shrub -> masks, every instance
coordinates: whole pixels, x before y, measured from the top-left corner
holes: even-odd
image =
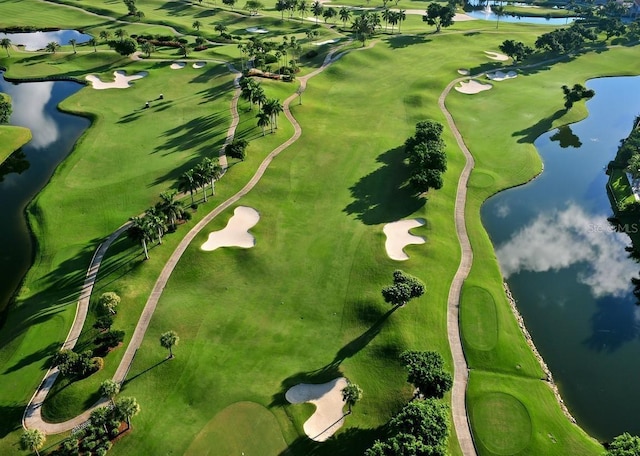
[[[93,328],[103,331],[108,330],[110,329],[114,321],[114,318],[110,315],[106,315],[97,319],[93,326]]]
[[[319,53],[315,50],[313,49],[305,53],[303,57],[304,57],[307,59],[311,59],[315,58],[318,54]]]
[[[107,332],[96,337],[94,341],[95,344],[108,348],[113,348],[120,344],[123,340],[125,335],[124,331],[116,330],[112,330]]]
[[[99,357],[95,357],[91,358],[91,365],[90,372],[93,373],[103,369],[104,365],[104,361],[103,358]]]
[[[116,314],[116,309],[122,299],[114,292],[104,292],[100,297],[98,303],[100,310],[108,314]]]

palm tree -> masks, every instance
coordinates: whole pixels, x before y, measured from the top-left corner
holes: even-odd
[[[172,359],[174,356],[172,352],[172,347],[178,344],[179,338],[175,331],[169,331],[162,334],[160,338],[160,343],[162,347],[169,350],[169,359]]]
[[[156,208],[162,211],[167,218],[171,227],[175,229],[176,221],[184,216],[184,208],[183,203],[174,199],[177,193],[174,189],[160,194],[161,201],[156,204]]]
[[[267,99],[263,88],[258,85],[253,92],[252,98],[252,102],[257,104],[259,109],[261,109],[263,104]]]
[[[120,28],[115,31],[115,36],[119,38],[121,42],[124,38],[125,37],[127,36],[127,32],[124,29]]]
[[[203,24],[199,21],[197,20],[192,23],[192,27],[198,31],[202,25]]]
[[[89,39],[88,42],[89,45],[94,47],[94,52],[97,52],[97,40],[93,37]]]
[[[129,397],[124,397],[116,401],[115,405],[116,415],[123,418],[127,421],[127,430],[131,429],[130,428],[130,418],[136,415],[140,412],[140,406],[135,398]]]
[[[499,23],[500,18],[505,15],[505,7],[501,5],[494,5],[493,7],[492,5],[492,10],[496,16],[496,29],[498,29]]]
[[[400,34],[401,24],[405,19],[406,21],[406,10],[402,10],[402,9],[397,12],[398,24],[398,31]]]
[[[352,414],[352,406],[356,404],[362,397],[362,391],[360,387],[356,384],[348,381],[347,385],[342,390],[342,394],[343,400],[347,403],[348,407],[348,414]]]
[[[391,31],[392,35],[396,24],[398,24],[399,20],[398,13],[394,11],[392,11],[389,17],[389,22],[391,23],[392,27],[392,33]]]
[[[27,429],[22,435],[20,439],[20,447],[24,450],[29,451],[33,451],[39,456],[39,450],[43,447],[46,440],[46,437],[44,433],[38,429]]]
[[[273,128],[278,129],[277,123],[277,119],[279,114],[283,112],[283,107],[278,99],[269,99],[263,106],[263,110],[270,114],[270,119],[273,133]]]
[[[227,29],[227,26],[224,24],[220,23],[215,25],[214,29],[220,33],[221,36]]]
[[[104,30],[100,32],[99,36],[103,41],[107,41],[109,38],[111,34],[111,32]]]
[[[77,40],[73,39],[70,39],[69,42],[72,46],[74,54],[76,54],[76,48]]]
[[[91,424],[94,426],[102,426],[107,434],[108,432],[107,425],[107,421],[109,421],[111,410],[107,407],[104,406],[96,408],[91,412],[90,417]]]
[[[194,202],[194,192],[197,187],[194,177],[194,170],[188,170],[183,173],[180,177],[178,183],[178,190],[184,193],[189,192],[191,196],[191,204],[195,203]]]
[[[10,57],[9,49],[11,46],[11,40],[8,38],[2,38],[0,41],[0,46],[5,49],[7,53],[7,57]]]
[[[145,218],[150,230],[157,236],[158,244],[162,244],[162,238],[167,228],[167,219],[164,213],[160,210],[153,207],[146,211]]]
[[[223,169],[219,163],[217,158],[214,159],[210,158],[205,158],[202,163],[202,165],[208,168],[208,175],[210,179],[210,184],[212,191],[212,196],[215,195],[215,181],[220,179],[223,173]]]
[[[339,11],[339,16],[340,18],[343,22],[343,27],[346,27],[346,22],[350,19],[352,14],[350,9],[345,6],[343,6]]]
[[[155,47],[152,42],[146,41],[142,43],[141,42],[140,49],[146,54],[147,58],[149,58],[151,53],[155,51]]]
[[[258,114],[256,116],[258,119],[257,125],[262,128],[262,135],[265,136],[265,127],[269,125],[270,123],[270,115],[266,112],[264,110],[260,110]]]
[[[180,50],[184,58],[185,56],[185,59],[188,55],[189,50],[187,45],[185,44],[181,44],[180,46]]]
[[[207,202],[206,185],[210,182],[211,178],[210,173],[210,169],[202,163],[199,163],[194,169],[194,178],[198,186],[202,188],[204,201],[205,203]]]
[[[45,50],[54,54],[55,54],[58,49],[59,49],[60,45],[56,42],[50,42],[46,45]]]
[[[316,20],[316,26],[318,23],[318,18],[321,14],[322,16],[323,9],[323,5],[317,0],[312,4],[312,11]]]
[[[300,14],[301,22],[303,19],[304,14],[308,11],[308,6],[306,2],[306,0],[302,0],[298,3],[297,8],[297,9]]]
[[[385,32],[387,31],[387,27],[392,14],[394,14],[394,11],[392,11],[387,7],[385,7],[382,12],[381,15],[381,16],[385,23]]]
[[[108,379],[101,383],[99,391],[101,395],[110,399],[112,405],[115,406],[115,402],[114,400],[117,395],[120,391],[120,384],[114,380]]]
[[[150,228],[145,218],[141,217],[133,217],[130,219],[132,223],[128,231],[128,235],[136,241],[140,242],[143,248],[146,260],[150,259],[149,258],[147,244],[151,239],[151,235]]]

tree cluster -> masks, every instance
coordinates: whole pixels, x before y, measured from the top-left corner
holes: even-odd
[[[448,406],[435,399],[423,399],[409,402],[399,413],[392,418],[388,424],[390,436],[384,440],[376,440],[371,448],[365,451],[365,456],[398,456],[402,455],[427,456],[447,456],[447,443],[450,425],[448,415],[449,411]]]
[[[0,94],[0,124],[4,124],[9,122],[9,119],[12,113],[12,105],[11,100],[8,95]]]
[[[515,63],[520,62],[533,53],[533,49],[521,42],[513,40],[505,40],[499,47],[500,51],[506,55],[512,58]]]
[[[377,13],[367,12],[353,19],[351,30],[355,33],[356,39],[362,42],[363,46],[365,45],[367,39],[373,35],[378,27],[381,25],[381,16]]]
[[[571,88],[565,85],[562,86],[565,101],[564,105],[567,110],[571,109],[574,103],[584,99],[592,98],[595,94],[594,90],[586,88],[580,84],[576,84]]]
[[[189,192],[191,196],[191,202],[194,203],[194,193],[200,189],[202,190],[204,202],[207,202],[207,185],[211,190],[211,196],[215,196],[215,182],[220,179],[224,170],[220,165],[218,158],[206,158],[193,168],[184,172],[180,177],[178,181],[178,190],[185,193]],[[176,217],[172,226],[175,227],[175,223]],[[161,207],[159,211],[162,212]],[[158,239],[160,244],[160,237]],[[147,213],[151,211],[150,209]]]
[[[436,33],[439,33],[443,27],[445,28],[450,26],[455,22],[453,21],[455,14],[455,8],[450,5],[443,5],[439,3],[430,3],[427,7],[426,14],[422,16],[422,20],[428,24],[436,27]]]
[[[614,438],[612,442],[605,446],[607,450],[602,456],[640,456],[640,437],[631,435],[626,432]]]
[[[382,289],[382,294],[384,301],[397,307],[402,306],[409,302],[412,299],[422,296],[425,291],[425,286],[420,280],[400,270],[396,270],[393,274],[393,284]]]
[[[235,158],[243,161],[246,157],[246,150],[248,146],[248,141],[241,139],[235,139],[225,147],[225,153],[228,157]]]
[[[71,350],[65,349],[55,354],[52,361],[54,366],[58,366],[61,376],[69,378],[83,378],[99,370],[103,365],[101,357],[98,362],[98,357],[94,357],[93,352],[90,350],[83,351],[82,353],[77,353]]]
[[[278,43],[271,41],[265,41],[256,36],[250,38],[247,43],[237,45],[242,55],[242,70],[249,66],[245,61],[253,61],[253,67],[269,71],[272,64],[277,64],[277,74],[282,74],[291,75],[297,71],[297,60],[300,56],[302,52],[302,47],[294,35],[289,38],[286,34],[282,39],[282,43]]]
[[[426,398],[442,398],[446,392],[450,390],[453,384],[452,375],[444,370],[444,362],[442,357],[439,353],[432,351],[418,351],[408,350],[400,354],[400,359],[407,369],[408,373],[407,381],[415,386],[417,390],[417,394]]]
[[[417,122],[415,135],[409,138],[405,142],[405,151],[408,157],[411,171],[410,183],[419,193],[423,193],[427,191],[431,188],[436,189],[440,189],[443,184],[442,174],[447,168],[447,161],[444,142],[441,137],[443,129],[442,124],[431,120]]]
[[[255,103],[260,110],[256,116],[258,120],[257,125],[262,128],[263,137],[266,133],[266,127],[271,126],[271,134],[277,127],[277,119],[279,114],[283,112],[283,107],[278,99],[268,99],[260,83],[249,77],[243,77],[240,81],[241,97],[250,103],[250,111]]]

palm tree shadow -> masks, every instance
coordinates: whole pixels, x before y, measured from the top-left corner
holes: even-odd
[[[302,372],[297,373],[289,377],[282,381],[280,391],[273,395],[270,406],[277,406],[281,407],[290,404],[285,397],[286,392],[292,387],[301,383],[319,384],[328,382],[344,375],[340,370],[340,366],[345,360],[354,356],[367,346],[380,332],[390,315],[396,311],[398,307],[393,307],[377,319],[372,326],[359,336],[341,348],[330,363],[314,371]]]
[[[404,163],[405,158],[404,147],[402,146],[387,151],[378,156],[376,161],[383,164],[378,169],[363,177],[349,189],[354,200],[342,210],[350,215],[354,215],[365,224],[371,225],[396,221],[416,212],[420,208],[424,206],[426,199],[419,197],[416,193],[408,184],[410,173],[408,165]]]

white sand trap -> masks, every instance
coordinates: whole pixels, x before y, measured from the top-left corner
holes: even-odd
[[[116,88],[119,89],[125,89],[131,86],[130,82],[134,80],[140,79],[148,75],[147,71],[140,72],[130,76],[127,76],[124,71],[114,71],[114,82],[104,82],[99,79],[98,76],[92,74],[85,76],[85,79],[91,83],[93,89],[100,90]]]
[[[470,74],[470,71],[466,69],[459,69],[457,70],[458,74],[466,76]]]
[[[307,402],[314,404],[316,409],[309,419],[304,423],[303,428],[308,437],[315,441],[322,442],[326,440],[334,434],[344,423],[344,417],[343,408],[345,404],[342,397],[342,389],[347,386],[347,380],[343,377],[339,377],[327,383],[321,384],[299,384],[292,387],[285,393],[285,398],[292,404]]]
[[[262,28],[256,27],[249,27],[251,28],[246,28],[246,31],[252,33],[257,33],[261,34],[268,33],[268,30]]]
[[[313,43],[314,45],[318,46],[322,46],[322,45],[335,43],[339,41],[338,39],[329,39],[331,40],[327,40],[319,42]]]
[[[171,69],[176,70],[183,69],[186,65],[186,63],[184,62],[173,62],[170,66]]]
[[[403,261],[408,260],[409,256],[403,250],[405,246],[412,244],[422,244],[426,242],[424,237],[411,234],[409,231],[413,228],[425,225],[425,220],[420,218],[412,219],[402,220],[385,224],[383,228],[383,232],[387,237],[385,244],[385,248],[388,255],[392,260]]]
[[[195,69],[200,69],[204,67],[206,63],[207,62],[196,62],[191,66]]]
[[[510,71],[506,73],[505,73],[501,71],[497,71],[493,73],[487,73],[487,78],[494,81],[503,81],[509,79],[511,79],[517,77],[517,73],[514,71]]]
[[[257,224],[260,218],[259,214],[255,209],[244,206],[239,206],[234,210],[234,214],[229,220],[225,228],[219,231],[210,233],[208,239],[200,248],[205,251],[212,251],[222,247],[232,247],[251,248],[255,246],[255,237],[247,231]]]
[[[476,20],[477,19],[473,17],[466,14],[460,13],[456,13],[453,19],[455,23],[456,22],[459,22]],[[423,10],[420,14],[424,14]]]
[[[476,94],[483,91],[490,90],[493,86],[490,84],[483,84],[475,80],[471,80],[467,82],[463,81],[459,85],[454,88],[459,92],[466,94]]]
[[[499,61],[506,61],[510,58],[509,57],[503,54],[491,51],[484,51],[487,56],[491,59]]]

